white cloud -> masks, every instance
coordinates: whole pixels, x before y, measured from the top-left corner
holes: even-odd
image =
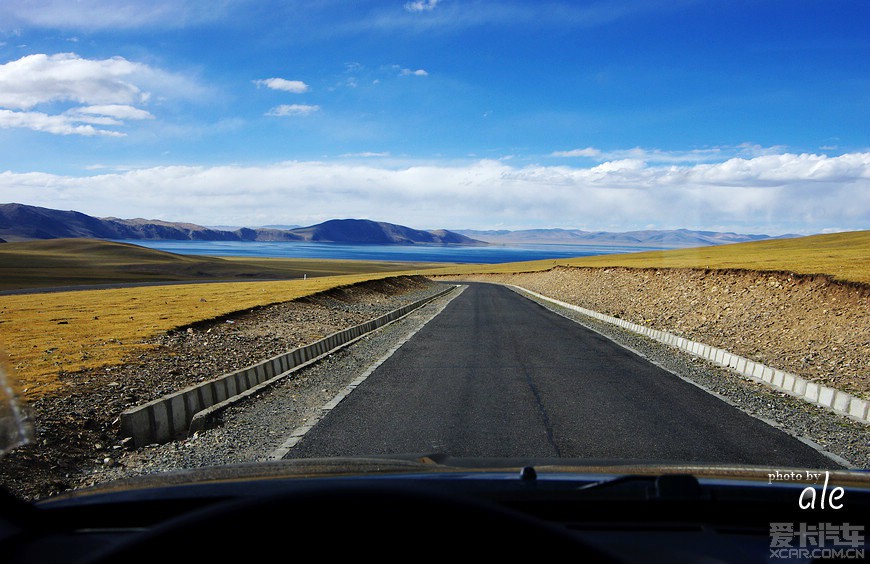
[[[405,68],[400,71],[400,76],[416,76],[425,77],[429,75],[429,73],[423,69],[412,70]]]
[[[419,12],[430,11],[434,10],[439,2],[439,0],[419,0],[415,1],[407,2],[404,6],[407,11],[414,12]]]
[[[74,209],[96,215],[130,217],[142,216],[215,224],[312,223],[336,217],[365,217],[418,227],[571,227],[579,225],[611,230],[690,227],[776,234],[790,232],[809,233],[832,229],[867,229],[870,216],[870,153],[855,153],[836,156],[785,153],[751,158],[737,158],[718,163],[652,166],[635,158],[604,162],[591,167],[547,166],[513,166],[492,159],[458,164],[355,162],[283,162],[268,166],[156,167],[83,177],[30,173],[0,173],[0,200]]]
[[[294,93],[304,93],[309,91],[309,85],[301,81],[282,79],[284,78],[276,78],[260,79],[253,82],[259,86],[264,86],[274,90],[284,91]]]
[[[152,113],[135,106],[145,104],[156,93],[162,96],[199,98],[205,95],[205,90],[189,78],[119,57],[97,60],[83,58],[73,53],[50,54],[34,54],[0,65],[0,107],[6,110],[3,116],[4,127],[19,127],[59,134],[102,135],[121,135],[116,131],[100,130],[74,124],[79,123],[106,126],[122,126],[125,120],[154,119]],[[49,105],[56,111],[58,105],[72,106],[57,115],[31,109]]]
[[[42,103],[59,101],[92,104],[121,104],[130,105],[146,101],[149,95],[131,82],[130,78],[145,67],[120,57],[102,60],[88,60],[71,53],[64,53],[55,55],[35,54],[0,65],[0,106],[11,109],[28,110]]]
[[[277,106],[271,109],[266,115],[279,117],[299,115],[304,116],[309,115],[320,110],[320,105],[295,104],[287,105],[286,104]]]
[[[92,117],[78,118],[68,115],[50,115],[39,112],[18,112],[0,109],[0,128],[21,128],[61,135],[106,136],[121,136],[125,134],[114,131],[97,129],[92,125],[118,125],[122,123],[111,118],[105,119],[100,119]]]

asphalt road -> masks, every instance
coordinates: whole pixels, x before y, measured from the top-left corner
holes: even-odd
[[[325,416],[285,457],[296,458],[438,453],[459,458],[547,459],[566,458],[595,462],[687,463],[761,465],[769,467],[834,467],[834,462],[797,439],[744,413],[609,340],[499,285],[473,284],[372,373],[369,378]]]

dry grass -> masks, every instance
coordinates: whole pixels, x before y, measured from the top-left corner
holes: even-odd
[[[180,285],[0,296],[0,348],[5,350],[17,381],[17,391],[30,400],[62,391],[63,386],[58,377],[60,372],[102,367],[120,363],[133,352],[150,346],[146,342],[149,338],[171,329],[253,307],[291,300],[335,287],[395,275],[388,273],[372,273],[314,278],[308,280]]]
[[[352,261],[313,261],[304,267],[312,272],[308,280],[181,285],[40,294],[0,296],[0,350],[4,349],[18,377],[18,389],[28,400],[59,392],[63,387],[57,376],[62,372],[119,364],[135,350],[148,347],[147,340],[163,331],[257,306],[286,301],[338,286],[403,274],[452,274],[529,272],[545,270],[558,265],[601,267],[735,269],[796,272],[802,274],[824,274],[840,280],[870,285],[870,231],[864,231],[702,248],[490,265],[458,265],[422,270],[430,265],[363,264]],[[46,243],[46,272],[41,279],[68,275],[70,264],[64,256],[64,243]],[[158,265],[194,263],[196,268],[204,264],[175,254],[160,258],[148,251],[135,260],[140,264],[154,260]],[[255,269],[288,268],[278,258],[219,261],[220,268],[240,261]],[[116,258],[115,249],[98,244],[91,250],[104,253],[101,265],[119,269],[129,256]],[[13,263],[14,254],[0,255],[7,268],[24,268],[27,264]],[[366,272],[378,268],[407,268],[398,272]],[[335,271],[354,273],[316,278],[312,276]]]
[[[126,244],[82,238],[0,244],[0,289],[142,282],[189,281],[266,278],[291,280],[277,281],[210,283],[0,296],[0,355],[4,350],[17,379],[17,390],[30,400],[63,390],[58,373],[96,368],[121,363],[138,349],[147,348],[149,338],[171,329],[257,306],[287,301],[339,286],[406,273],[419,273],[434,266],[430,263],[294,259],[223,258],[179,255]]]
[[[489,265],[463,265],[431,270],[428,274],[510,273],[542,271],[558,266],[654,268],[676,268],[775,271],[827,275],[837,280],[870,285],[870,231],[859,231],[777,240],[772,240],[708,247],[675,250],[606,255],[568,259],[535,261]]]

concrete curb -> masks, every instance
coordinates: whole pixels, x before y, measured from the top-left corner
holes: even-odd
[[[397,309],[373,320],[332,334],[308,345],[289,351],[248,367],[184,389],[137,407],[126,410],[120,415],[120,433],[122,437],[131,437],[136,447],[154,443],[161,443],[185,436],[198,429],[205,428],[217,412],[231,404],[255,393],[292,373],[357,340],[366,334],[399,319],[437,298],[457,288],[452,286],[432,296]]]
[[[518,291],[578,312],[601,321],[612,324],[689,353],[731,370],[749,379],[823,407],[841,415],[866,424],[870,423],[870,401],[855,397],[845,392],[807,380],[794,374],[779,370],[715,347],[666,332],[630,322],[558,300],[518,286],[506,284],[506,286]]]

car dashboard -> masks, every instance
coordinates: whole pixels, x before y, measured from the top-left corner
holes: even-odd
[[[280,555],[295,557],[313,552],[325,558],[374,558],[391,561],[425,558],[544,558],[572,556],[577,562],[821,562],[830,557],[857,558],[867,549],[863,532],[870,512],[870,489],[864,476],[846,489],[840,507],[802,509],[798,502],[805,485],[770,483],[747,476],[713,477],[688,473],[580,472],[541,466],[514,468],[455,468],[435,464],[393,467],[372,463],[335,472],[310,465],[287,474],[285,465],[226,468],[195,479],[196,472],[153,476],[72,493],[31,505],[6,497],[0,522],[0,546],[6,562],[79,562],[84,563],[207,560],[222,562],[255,561]]]

